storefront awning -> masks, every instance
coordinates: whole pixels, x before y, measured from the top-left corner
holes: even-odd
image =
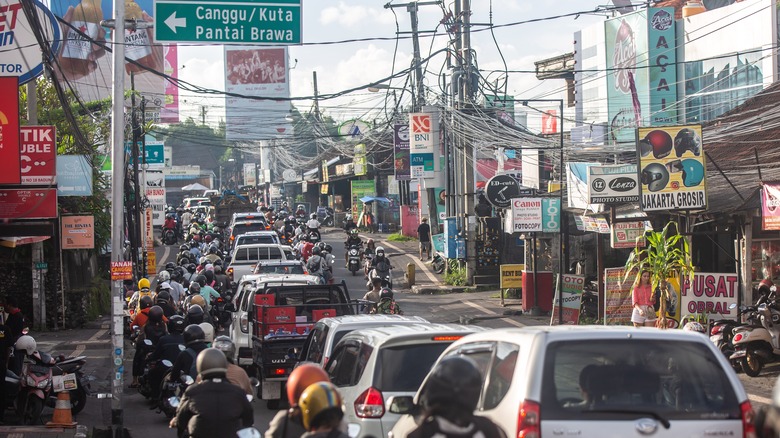
[[[361,198],[360,197],[360,201],[364,203],[371,203],[369,202],[377,201],[386,203],[390,203],[391,202],[388,198],[384,197],[365,196]]]

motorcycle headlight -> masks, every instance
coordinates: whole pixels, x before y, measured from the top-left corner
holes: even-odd
[[[351,249],[349,252],[349,254],[355,256],[353,255],[357,255],[357,250],[355,249]]]
[[[37,383],[31,376],[26,376],[25,382],[27,386],[34,387],[38,384]]]
[[[50,384],[50,379],[45,379],[38,382],[37,387],[37,388],[42,389],[47,388]]]

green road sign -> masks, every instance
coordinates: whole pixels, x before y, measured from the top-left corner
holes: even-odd
[[[36,262],[35,265],[35,269],[38,270],[46,270],[48,269],[48,265],[47,262]]]
[[[285,45],[300,44],[302,40],[301,0],[212,0],[203,2],[186,0],[155,0],[154,5],[155,29],[155,39],[159,42],[186,43],[191,42],[272,45]]]
[[[139,141],[139,152],[144,149],[145,153],[145,160],[146,164],[164,164],[164,142],[147,142],[145,148],[143,147]],[[131,143],[126,141],[125,146],[126,154],[131,155],[130,147]],[[127,162],[132,165],[132,157]]]

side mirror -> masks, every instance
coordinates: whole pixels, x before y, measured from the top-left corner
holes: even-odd
[[[180,351],[182,351],[186,350],[186,348],[183,344],[179,344],[178,347]]]
[[[250,403],[253,402],[254,398],[254,396],[250,394],[247,394],[246,397],[247,399]]]
[[[259,387],[260,383],[260,382],[257,378],[253,377],[251,377],[250,380],[250,384],[254,387]]]
[[[733,309],[737,307],[737,303],[733,303],[728,306],[728,309]]]
[[[147,346],[152,346],[153,344],[153,342],[152,341],[148,339],[144,339],[144,344]]]
[[[412,414],[416,407],[413,401],[413,396],[393,396],[388,399],[389,408],[389,412],[400,415],[407,414]]]
[[[137,325],[133,325],[135,326],[132,326],[132,330],[135,331],[141,330],[139,329],[141,328]]]
[[[162,365],[168,368],[170,368],[174,365],[168,360],[166,359],[162,361]]]
[[[190,384],[191,386],[194,382],[194,380],[190,375],[186,374],[184,375],[183,375],[181,379],[184,384],[189,386]]]
[[[180,404],[180,400],[179,397],[174,397],[176,396],[168,398],[168,402],[171,407],[176,409],[178,408]]]

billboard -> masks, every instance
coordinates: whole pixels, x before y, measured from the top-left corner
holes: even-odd
[[[774,182],[764,182],[762,185],[761,197],[762,203],[762,230],[780,230],[780,202],[780,183]]]
[[[164,98],[163,106],[160,110],[160,123],[179,123],[179,101],[178,88],[174,82],[170,81],[165,81]],[[166,44],[164,47],[164,73],[173,78],[178,78],[178,46],[175,44]]]
[[[49,185],[55,183],[56,171],[56,130],[54,126],[24,126],[20,128],[21,146],[20,152],[21,166],[21,185]]]
[[[409,125],[407,124],[396,123],[393,128],[394,132],[394,162],[395,176],[396,180],[400,181],[411,180],[409,131]]]
[[[701,132],[701,124],[652,128],[639,128],[636,135],[641,201],[641,206],[644,211],[697,210],[704,210],[707,206],[706,179],[706,163]]]
[[[437,144],[438,134],[438,125],[432,114],[422,113],[411,113],[409,116],[409,140],[411,173],[411,177],[416,178],[434,178],[434,162],[435,148]]]
[[[3,97],[0,101],[0,184],[19,184],[21,180],[20,151],[20,141],[19,100],[18,79],[15,77],[0,77],[0,93]]]
[[[709,273],[695,272],[692,283],[689,278],[684,278],[680,290],[682,309],[683,314],[705,314],[716,320],[719,319],[736,318],[737,310],[728,308],[732,304],[738,304],[739,275],[735,273]]]
[[[57,185],[58,196],[91,196],[93,192],[93,169],[86,157],[82,155],[60,155],[56,157]]]
[[[94,249],[94,217],[91,215],[86,215],[82,216],[62,216],[61,241],[62,249]]]
[[[559,198],[527,198],[515,198],[511,200],[512,222],[512,232],[517,232],[521,233],[530,232],[560,232],[560,226],[561,203]]]
[[[42,27],[43,35],[49,37],[48,41],[51,45],[51,53],[58,53],[61,41],[60,29],[54,16],[42,3],[36,0],[29,2],[34,6],[37,13],[37,22],[32,26],[23,10],[21,0],[0,0],[0,30],[0,51],[2,55],[0,62],[0,76],[5,76],[18,78],[19,84],[24,84],[43,73],[43,60],[39,43],[32,29],[36,27]]]
[[[360,198],[367,196],[375,196],[376,192],[375,179],[371,179],[369,180],[355,180],[351,181],[351,206],[353,218],[357,221],[363,210],[364,203],[360,201]]]
[[[110,98],[113,78],[112,55],[102,47],[108,41],[112,41],[112,29],[100,25],[101,20],[114,19],[113,0],[60,0],[51,3],[52,11],[60,21],[63,43],[57,54],[59,68],[55,68],[55,74],[70,81],[76,92],[86,101],[94,101]],[[136,91],[146,98],[148,112],[159,113],[165,91],[164,78],[148,70],[164,72],[164,47],[154,41],[154,28],[145,29],[125,29],[125,83],[129,86],[132,72]],[[153,24],[153,0],[125,0],[125,18]]]
[[[292,134],[292,128],[286,118],[290,110],[290,93],[288,75],[288,53],[286,47],[224,46],[225,66],[226,114],[226,138],[230,141],[252,141],[274,139],[280,136]],[[231,93],[247,97],[230,96]]]
[[[637,165],[611,165],[607,166],[588,166],[588,183],[587,181],[589,203],[594,204],[613,204],[636,203],[639,201],[639,190],[637,178]]]

